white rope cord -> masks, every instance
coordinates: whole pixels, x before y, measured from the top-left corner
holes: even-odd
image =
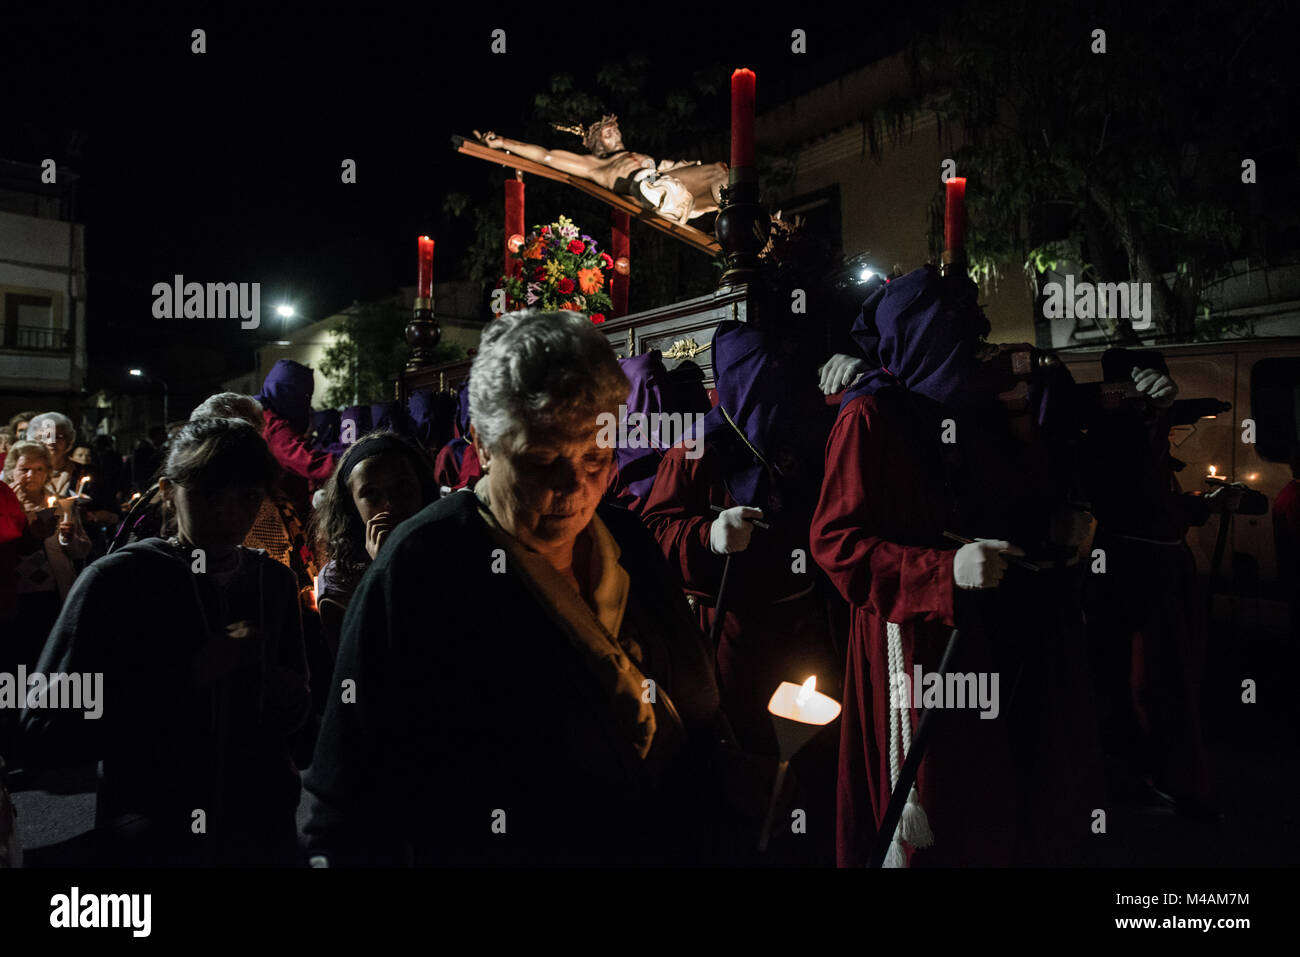
[[[901,766],[911,748],[912,739],[911,712],[900,627],[897,623],[887,622],[887,665],[892,692],[889,709],[890,737],[889,757],[890,763],[890,791],[892,795],[901,773]],[[933,836],[913,782],[907,801],[894,832],[892,841],[884,863],[884,867],[907,867],[907,860],[902,847],[902,841],[906,841],[914,848],[930,847],[933,843]]]

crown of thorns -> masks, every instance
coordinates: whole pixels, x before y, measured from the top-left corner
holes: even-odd
[[[580,125],[567,125],[553,124],[554,128],[562,132],[566,132],[583,137],[584,145],[591,154],[599,155],[603,150],[600,139],[603,130],[608,126],[612,125],[616,126],[618,122],[616,115],[606,114],[600,120],[593,123],[585,129]]]

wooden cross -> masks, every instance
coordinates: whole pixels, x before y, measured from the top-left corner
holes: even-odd
[[[721,247],[714,237],[690,225],[672,223],[629,197],[612,192],[584,178],[562,172],[502,150],[493,149],[460,136],[453,136],[452,141],[458,152],[523,172],[570,185],[600,200],[631,217],[713,256],[722,255]]]

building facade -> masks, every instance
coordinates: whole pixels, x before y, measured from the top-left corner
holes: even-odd
[[[25,410],[62,411],[79,421],[87,372],[86,329],[87,282],[84,255],[84,227],[76,221],[74,205],[76,173],[54,168],[55,183],[42,183],[42,167],[0,160],[0,319],[0,420]]]

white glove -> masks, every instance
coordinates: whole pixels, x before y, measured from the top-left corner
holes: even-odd
[[[967,590],[983,589],[996,587],[1001,581],[1007,565],[1004,553],[1019,556],[1025,555],[1022,550],[1006,541],[1000,540],[977,539],[976,541],[962,546],[955,554],[953,568],[954,580],[958,587]]]
[[[1138,390],[1148,396],[1151,404],[1162,409],[1169,408],[1173,403],[1178,393],[1178,386],[1171,377],[1153,369],[1141,369],[1134,367],[1131,373],[1133,379]]]
[[[820,387],[824,395],[831,395],[847,387],[862,373],[869,369],[869,365],[864,359],[846,354],[835,354],[819,369]]]
[[[761,519],[763,515],[760,509],[744,506],[738,506],[722,511],[710,526],[710,550],[719,555],[742,551],[748,547],[753,533],[753,526],[750,520]]]

